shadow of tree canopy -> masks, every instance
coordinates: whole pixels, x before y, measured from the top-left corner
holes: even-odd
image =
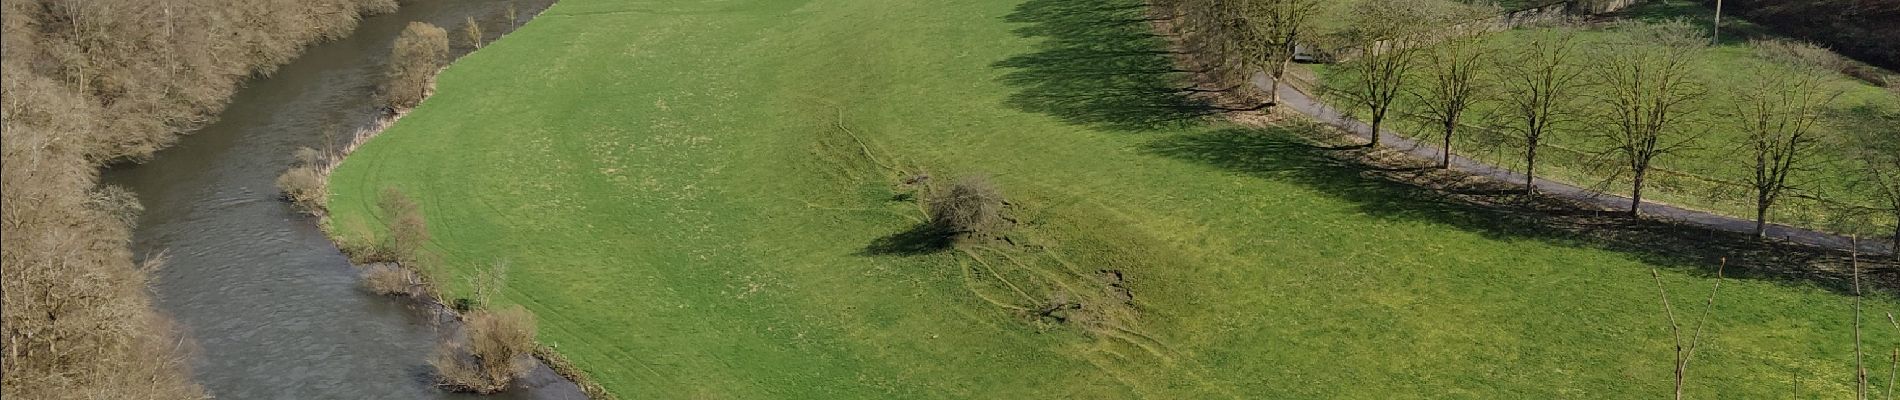
[[[992,66],[1012,70],[1001,78],[1002,82],[1020,89],[1009,97],[1006,104],[1019,110],[1056,116],[1066,122],[1117,131],[1139,131],[1187,124],[1200,117],[1220,111],[1209,103],[1189,97],[1193,87],[1183,87],[1189,72],[1176,69],[1165,38],[1156,34],[1146,14],[1149,7],[1144,2],[1129,0],[1092,1],[1082,0],[1029,0],[1016,8],[1005,21],[1031,24],[1014,30],[1018,36],[1045,39],[1037,51],[1010,57]]]
[[[1602,249],[1631,254],[1648,263],[1712,275],[1723,258],[1729,261],[1726,273],[1730,278],[1812,283],[1847,295],[1852,289],[1845,252],[1783,242],[1758,242],[1748,235],[1675,222],[1628,218],[1621,213],[1559,198],[1524,196],[1513,184],[1479,179],[1426,167],[1375,165],[1360,157],[1368,150],[1358,146],[1328,147],[1306,140],[1317,130],[1328,129],[1309,122],[1266,128],[1231,127],[1158,138],[1144,148],[1151,154],[1203,163],[1263,179],[1296,183],[1356,205],[1361,212],[1375,217],[1441,224],[1500,240],[1533,240],[1569,247]],[[1230,111],[1194,97],[1193,72],[1176,69],[1165,37],[1155,34],[1142,1],[1027,0],[1004,19],[1029,24],[1014,31],[1020,36],[1046,39],[1037,50],[1000,61],[993,66],[1010,70],[1001,80],[1019,90],[1008,98],[1008,105],[1024,111],[1052,115],[1067,122],[1107,130],[1136,132],[1194,125],[1204,116]],[[882,239],[865,250],[870,254],[927,254],[948,247],[915,229]],[[1900,273],[1869,261],[1865,278],[1890,289],[1900,287]]]
[[[1725,275],[1731,278],[1810,283],[1844,294],[1853,293],[1847,252],[1777,241],[1760,242],[1747,235],[1668,221],[1629,218],[1617,210],[1599,210],[1563,199],[1544,197],[1528,198],[1512,185],[1493,181],[1465,179],[1465,175],[1428,168],[1395,168],[1362,162],[1365,150],[1324,147],[1305,140],[1313,129],[1325,129],[1309,123],[1265,128],[1236,127],[1162,138],[1149,142],[1144,149],[1152,154],[1199,162],[1262,179],[1295,183],[1352,203],[1362,212],[1375,217],[1441,224],[1500,240],[1533,240],[1566,247],[1593,248],[1628,253],[1647,263],[1712,275],[1723,259],[1729,260]],[[1863,279],[1890,290],[1900,286],[1900,278],[1891,262],[1863,256]]]

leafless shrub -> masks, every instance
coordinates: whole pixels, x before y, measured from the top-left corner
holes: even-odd
[[[1810,67],[1841,74],[1876,86],[1893,87],[1894,77],[1876,68],[1846,57],[1828,48],[1808,42],[1784,39],[1753,39],[1748,43],[1758,57],[1793,66],[1806,68]]]
[[[1005,199],[995,185],[987,177],[980,175],[962,177],[949,188],[933,196],[928,203],[931,224],[949,234],[959,236],[989,233],[1004,226],[1006,222],[1003,216]]]
[[[439,385],[454,390],[481,393],[494,393],[505,389],[517,378],[524,375],[530,365],[529,358],[535,348],[536,324],[533,315],[519,305],[499,310],[478,310],[470,313],[465,321],[466,345],[450,342],[439,348],[430,363],[438,370]]]
[[[99,211],[109,216],[117,222],[129,227],[136,225],[137,220],[144,210],[135,194],[120,186],[114,185],[103,185],[89,192],[87,203],[88,207]]]
[[[449,47],[446,30],[424,22],[411,22],[395,41],[385,75],[383,94],[386,104],[393,109],[408,109],[417,106],[428,95],[434,76],[448,59]]]
[[[489,265],[487,269],[477,272],[476,276],[469,277],[469,286],[473,294],[468,308],[485,308],[490,304],[495,295],[505,288],[508,265],[506,261],[495,261]]]
[[[484,37],[482,29],[473,16],[468,16],[463,27],[463,32],[470,48],[474,49],[478,49],[483,46]]]
[[[431,237],[419,205],[398,189],[386,188],[381,192],[377,204],[383,218],[387,221],[389,234],[387,242],[397,261],[404,263],[418,262],[420,250]]]
[[[411,270],[392,264],[381,263],[367,266],[363,278],[364,287],[377,294],[388,295],[412,296],[417,294],[418,286],[422,284],[421,277]]]
[[[295,208],[305,213],[313,215],[321,215],[325,209],[324,203],[328,197],[327,186],[323,177],[317,167],[309,166],[297,166],[288,170],[277,178],[276,185],[282,192],[284,198],[292,203]]]
[[[306,147],[301,147],[294,153],[295,165],[277,178],[276,184],[285,199],[291,202],[296,209],[311,215],[322,215],[326,210],[325,202],[328,196],[327,183],[322,171],[329,161],[329,157],[322,152]]]
[[[517,7],[515,2],[511,0],[506,6],[504,18],[507,20],[507,28],[512,29],[519,24],[518,13]]]
[[[353,264],[362,265],[383,262],[394,262],[398,261],[394,250],[389,246],[387,241],[376,239],[372,231],[360,221],[353,220],[340,232],[333,232],[330,236],[334,238],[339,250],[348,257]]]
[[[293,154],[294,165],[299,166],[325,166],[329,161],[329,157],[322,151],[307,147],[299,147]],[[325,136],[334,135],[332,131],[325,131]]]
[[[1808,42],[1776,38],[1768,39],[1751,39],[1748,44],[1757,57],[1794,66],[1810,66],[1829,71],[1846,71],[1854,65],[1852,61],[1826,48]]]

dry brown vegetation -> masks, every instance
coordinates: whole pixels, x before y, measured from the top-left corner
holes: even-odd
[[[468,45],[472,49],[479,49],[484,43],[484,34],[480,26],[472,15],[466,19],[462,30]]]
[[[438,284],[443,273],[437,269],[441,266],[423,248],[430,239],[427,223],[418,204],[397,188],[385,188],[379,195],[377,205],[386,224],[387,234],[377,239],[364,226],[350,226],[345,235],[331,235],[338,237],[338,248],[355,262],[366,267],[363,284],[372,291],[380,294],[418,297],[428,302],[443,303],[442,293]]]
[[[135,265],[128,249],[132,204],[125,192],[97,188],[97,166],[111,160],[143,158],[171,142],[178,133],[200,126],[219,109],[241,81],[292,59],[306,43],[347,34],[361,13],[394,10],[394,0],[191,0],[158,2],[141,0],[2,0],[0,6],[0,127],[5,133],[0,145],[0,187],[0,289],[5,307],[0,313],[0,397],[26,399],[105,398],[190,398],[203,396],[183,371],[178,350],[183,344],[153,307],[146,289],[146,268]]]
[[[445,343],[430,362],[438,371],[439,385],[454,390],[481,393],[494,393],[505,389],[532,366],[529,356],[536,350],[535,339],[536,324],[532,314],[518,305],[498,310],[479,310],[469,313],[465,319],[466,345],[453,342]]]
[[[385,102],[390,108],[400,110],[416,107],[428,95],[436,72],[448,61],[449,51],[447,32],[441,28],[424,22],[411,22],[395,41],[389,61],[382,90]]]
[[[385,188],[380,194],[377,204],[388,224],[388,245],[392,250],[398,262],[413,262],[418,260],[422,246],[426,244],[430,237],[425,220],[418,204],[396,188]]]
[[[379,263],[366,266],[363,281],[365,287],[375,293],[385,295],[413,296],[421,283],[421,277],[411,270],[393,264]]]
[[[299,210],[312,215],[321,215],[325,210],[324,203],[328,197],[327,182],[322,171],[328,158],[316,150],[308,148],[300,148],[296,154],[297,163],[277,178],[276,184],[285,199],[289,201]]]
[[[961,178],[948,189],[932,197],[928,203],[931,224],[945,233],[954,236],[963,236],[988,233],[1004,226],[1006,222],[1003,217],[1004,199],[1000,192],[987,177],[978,175]]]

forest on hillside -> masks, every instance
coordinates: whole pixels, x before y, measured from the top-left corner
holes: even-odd
[[[1724,0],[1724,8],[1748,19],[1771,27],[1784,34],[1795,36],[1821,44],[1850,57],[1889,69],[1900,69],[1900,28],[1894,25],[1900,22],[1900,0]],[[1712,5],[1716,0],[1703,0]]]

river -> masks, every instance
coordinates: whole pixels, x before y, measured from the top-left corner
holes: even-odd
[[[392,41],[410,21],[424,21],[448,28],[457,39],[464,19],[471,16],[490,24],[484,30],[501,31],[508,0],[405,0],[399,12],[365,18],[350,37],[309,46],[301,57],[265,77],[254,78],[236,94],[216,122],[186,136],[148,162],[105,170],[105,181],[134,191],[146,209],[134,234],[133,250],[140,258],[165,253],[169,261],[151,277],[158,307],[176,321],[187,339],[194,376],[213,396],[226,399],[437,399],[478,397],[447,393],[433,387],[427,358],[455,327],[434,323],[429,312],[407,300],[371,294],[360,287],[357,270],[323,235],[312,218],[296,213],[280,200],[273,180],[291,165],[293,152],[300,147],[323,148],[324,130],[334,128],[338,140],[376,115],[373,89]],[[581,399],[579,388],[540,365],[509,392],[484,398],[511,399]],[[547,7],[553,0],[515,0],[522,22]]]

